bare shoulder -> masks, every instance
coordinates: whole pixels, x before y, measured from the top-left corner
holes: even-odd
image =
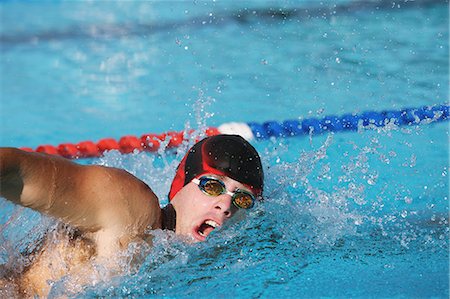
[[[60,157],[37,153],[29,153],[13,148],[0,148],[0,195],[15,203],[35,210],[59,219],[84,231],[92,232],[104,229],[115,231],[121,230],[130,235],[140,233],[149,227],[155,228],[159,226],[160,212],[159,201],[149,186],[125,170],[109,167],[90,165],[81,165]]]
[[[96,187],[101,187],[106,194],[110,193],[123,194],[127,196],[136,197],[144,196],[145,197],[152,197],[149,200],[157,202],[156,196],[149,186],[141,180],[135,176],[123,169],[96,165],[83,166],[84,183],[88,184],[92,184]]]
[[[98,201],[99,216],[103,227],[108,227],[116,225],[126,226],[128,230],[138,231],[139,234],[148,227],[159,228],[160,212],[159,200],[150,187],[141,180],[125,170],[111,167],[92,165],[83,167],[83,189],[88,189]]]

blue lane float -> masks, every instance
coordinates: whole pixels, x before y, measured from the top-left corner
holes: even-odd
[[[239,134],[250,140],[254,138],[259,139],[267,139],[273,137],[286,137],[307,135],[314,134],[321,134],[329,132],[356,131],[363,128],[378,127],[383,127],[387,125],[392,124],[399,126],[412,125],[416,125],[449,120],[449,105],[435,105],[433,106],[425,106],[417,108],[409,108],[398,110],[388,110],[379,112],[375,111],[366,111],[359,114],[345,114],[341,116],[329,115],[322,118],[311,118],[300,120],[286,120],[282,122],[272,121],[267,121],[261,124],[252,122],[246,124],[242,123],[236,123],[224,124],[218,127],[219,133],[232,134]],[[248,126],[252,136],[245,136],[242,132],[244,126]]]

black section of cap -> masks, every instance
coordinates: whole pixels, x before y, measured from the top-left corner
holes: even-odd
[[[224,173],[232,179],[251,186],[262,191],[264,178],[263,171],[259,155],[252,145],[239,135],[216,135],[205,139],[194,145],[190,150],[186,159],[185,170],[185,184],[189,183],[193,178],[204,172],[202,161],[209,166]]]
[[[231,178],[235,180],[261,190],[263,189],[263,180],[264,178],[263,171],[259,155],[253,146],[240,136],[236,135],[220,135],[209,138],[206,142],[203,149],[204,156],[203,158],[208,165],[225,173]]]

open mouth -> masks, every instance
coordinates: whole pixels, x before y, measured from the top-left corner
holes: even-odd
[[[219,226],[220,226],[216,221],[208,219],[209,220],[205,220],[196,230],[196,233],[202,238],[198,238],[202,241],[216,228]]]

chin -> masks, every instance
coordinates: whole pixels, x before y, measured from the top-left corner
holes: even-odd
[[[195,243],[202,242],[206,241],[207,237],[208,236],[203,236],[197,232],[199,231],[194,228],[191,231],[187,232],[176,232],[177,236],[178,235],[187,242],[190,243]]]

